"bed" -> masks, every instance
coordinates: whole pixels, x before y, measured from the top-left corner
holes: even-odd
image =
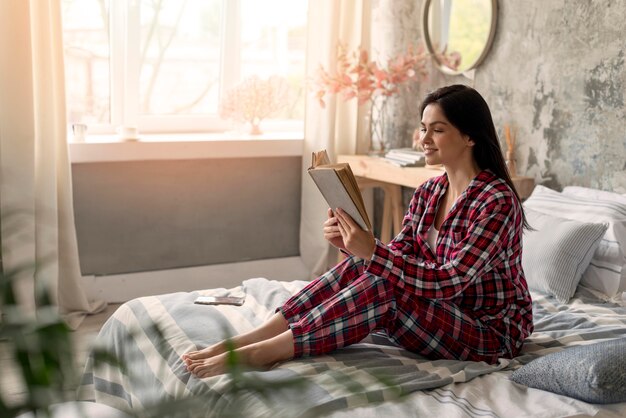
[[[362,342],[324,356],[280,363],[267,371],[236,371],[232,374],[199,380],[187,372],[179,356],[192,349],[206,346],[256,326],[271,316],[277,306],[305,285],[303,281],[281,282],[260,278],[249,279],[233,289],[211,289],[138,298],[123,304],[103,326],[86,366],[79,391],[79,399],[103,403],[124,411],[151,411],[157,416],[174,415],[175,410],[182,416],[287,416],[378,417],[382,416],[501,417],[539,416],[544,417],[582,416],[624,417],[626,413],[626,359],[626,307],[621,297],[621,282],[615,286],[616,294],[606,294],[607,283],[595,284],[589,268],[614,256],[604,249],[614,245],[611,236],[621,238],[608,222],[595,222],[592,229],[582,221],[545,219],[554,213],[552,191],[539,189],[525,204],[529,210],[531,225],[545,225],[524,236],[524,249],[540,247],[541,260],[529,256],[524,267],[532,290],[535,331],[526,342],[520,356],[513,359],[501,359],[495,366],[480,362],[445,360],[431,361],[393,345],[382,334],[373,334]],[[244,306],[215,306],[197,305],[192,302],[199,296],[246,296]],[[95,362],[102,349],[111,352],[129,367],[125,371],[114,365]],[[589,379],[600,382],[599,392],[587,393],[590,388],[576,389]],[[626,204],[622,221],[619,217],[622,209],[617,203],[616,225],[626,225]],[[571,230],[576,238],[571,245],[551,245],[549,241],[567,242]],[[611,270],[611,280],[622,280],[621,274]],[[169,411],[163,401],[175,406]]]

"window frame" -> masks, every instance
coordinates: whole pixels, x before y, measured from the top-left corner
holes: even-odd
[[[109,56],[110,78],[110,122],[102,124],[90,124],[89,135],[109,135],[125,128],[136,128],[140,134],[181,133],[223,133],[233,129],[233,123],[220,118],[218,114],[176,115],[139,115],[141,38],[140,34],[141,22],[140,0],[110,0],[109,19],[110,34],[109,38],[110,50]],[[239,81],[241,70],[241,54],[226,53],[226,51],[241,51],[241,25],[239,17],[241,4],[240,0],[222,0],[220,44],[220,75],[218,101],[222,93],[235,86]],[[303,134],[304,121],[300,120],[264,120],[265,132],[293,132]]]

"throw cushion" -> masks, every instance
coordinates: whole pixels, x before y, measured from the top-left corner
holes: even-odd
[[[532,361],[514,372],[510,377],[514,382],[534,388],[544,390],[578,399],[586,402],[603,404],[608,403],[626,402],[626,337],[603,342],[567,348],[562,351],[550,354]]]

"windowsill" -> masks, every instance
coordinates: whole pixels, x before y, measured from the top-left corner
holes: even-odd
[[[88,136],[86,142],[69,142],[70,161],[74,163],[111,162],[128,161],[227,158],[269,157],[302,156],[303,146],[302,132],[276,132],[256,136],[229,133],[201,134],[143,134],[139,140],[123,141],[113,135],[96,135]]]

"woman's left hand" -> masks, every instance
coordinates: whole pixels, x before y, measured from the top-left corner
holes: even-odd
[[[351,216],[342,209],[338,208],[335,213],[338,221],[339,228],[346,250],[360,258],[366,260],[370,260],[374,253],[376,244],[374,236],[372,232],[363,230],[352,218]]]

